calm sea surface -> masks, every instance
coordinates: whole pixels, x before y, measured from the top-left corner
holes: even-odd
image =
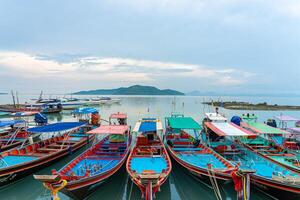
[[[248,101],[255,103],[264,102],[283,105],[300,105],[300,97],[211,97],[175,97],[131,96],[120,96],[121,104],[106,105],[99,107],[102,118],[107,119],[110,114],[118,111],[127,113],[129,118],[128,122],[132,127],[138,119],[142,117],[159,117],[163,122],[165,117],[170,115],[171,112],[176,111],[192,117],[201,124],[205,112],[213,112],[212,107],[202,104],[201,102],[213,99]],[[197,181],[191,176],[184,171],[181,167],[173,163],[173,171],[167,182],[162,186],[161,190],[158,194],[157,199],[162,200],[196,199],[201,200],[215,199],[214,193],[208,186]],[[137,187],[131,181],[127,174],[125,169],[123,169],[113,177],[90,196],[89,199],[114,199],[131,200],[140,199],[141,195]],[[32,176],[27,177],[4,188],[0,189],[0,200],[15,200],[19,199],[26,200],[32,200],[37,199],[42,200],[50,199],[48,191],[44,188],[40,182],[34,180]],[[300,111],[234,111],[219,109],[223,113],[229,118],[235,115],[249,112],[254,113],[258,116],[260,121],[264,121],[282,113],[292,115],[296,117],[300,117]],[[86,149],[82,149],[51,166],[35,173],[38,174],[49,174],[52,168],[59,169],[79,154]],[[236,199],[236,194],[231,184],[221,185],[222,197],[227,200]],[[53,121],[75,121],[76,119],[71,116],[69,111],[64,111],[63,113],[49,116],[49,120]],[[252,199],[258,200],[263,199],[270,199],[268,196],[252,188]],[[0,104],[12,102],[10,95],[0,95]],[[27,101],[31,98],[37,98],[39,95],[23,95],[19,97],[21,102]],[[64,200],[69,199],[66,195],[60,194],[60,198]]]

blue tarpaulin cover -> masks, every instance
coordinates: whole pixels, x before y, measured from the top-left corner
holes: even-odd
[[[22,120],[7,120],[5,121],[0,121],[0,127],[4,127],[13,125],[21,123],[22,123],[26,122]]]
[[[142,122],[139,128],[139,132],[146,132],[155,131],[157,130],[156,123],[157,122]]]
[[[58,122],[60,123],[56,123],[43,126],[36,127],[30,128],[29,127],[28,132],[35,133],[42,133],[53,132],[57,132],[64,131],[76,128],[82,126],[86,124],[85,122]]]
[[[85,108],[78,108],[72,111],[73,114],[90,114],[99,112],[97,109],[89,107]]]

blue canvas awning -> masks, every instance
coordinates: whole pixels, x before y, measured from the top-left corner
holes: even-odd
[[[30,128],[29,127],[28,132],[35,133],[45,133],[56,132],[65,131],[73,129],[78,128],[86,124],[85,122],[58,122],[60,123],[56,123],[43,126],[36,127]]]
[[[98,109],[90,107],[86,107],[88,108],[78,108],[72,111],[72,114],[90,114],[99,112]]]
[[[0,121],[0,127],[5,127],[17,124],[24,123],[26,122],[23,120],[7,120],[5,121]]]
[[[144,133],[146,132],[161,131],[163,130],[161,121],[157,119],[153,118],[143,118],[143,119],[137,122],[133,130],[133,132],[140,132]]]
[[[156,126],[156,122],[142,122],[139,128],[139,132],[146,132],[155,131],[157,130]]]

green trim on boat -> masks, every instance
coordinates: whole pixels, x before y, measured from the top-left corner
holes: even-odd
[[[260,131],[265,134],[284,134],[287,133],[277,128],[272,127],[266,124],[257,122],[248,122],[250,123],[246,123],[250,126]]]

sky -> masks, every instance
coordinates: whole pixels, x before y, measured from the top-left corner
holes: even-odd
[[[207,92],[255,94],[300,94],[300,0],[121,0],[42,0],[0,0],[0,92],[8,92],[15,89],[22,93],[37,93],[41,90],[50,93],[67,93],[82,90],[113,88],[138,84],[155,86],[163,89],[170,88],[185,92],[196,90]]]

